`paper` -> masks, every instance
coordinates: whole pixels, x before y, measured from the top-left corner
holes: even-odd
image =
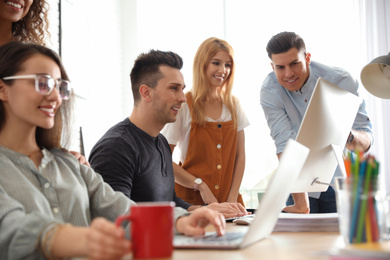
[[[298,231],[325,231],[338,232],[339,228],[338,213],[329,213],[307,214],[283,213],[281,213],[273,231],[276,232],[285,231],[289,231],[293,232]]]
[[[280,213],[278,220],[272,232],[288,232],[311,231],[325,231],[338,232],[339,230],[338,213],[329,213],[307,214],[283,213]],[[253,221],[253,217],[247,217],[243,218],[239,218],[233,221],[235,223],[241,225],[249,225]]]

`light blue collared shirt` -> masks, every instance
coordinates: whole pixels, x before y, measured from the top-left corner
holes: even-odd
[[[321,77],[330,82],[358,96],[358,82],[346,71],[340,68],[332,67],[328,66],[312,61],[310,65],[310,75],[307,81],[302,87],[300,91],[289,91],[278,83],[274,72],[269,73],[262,85],[260,96],[260,102],[264,112],[270,130],[270,134],[274,141],[276,148],[276,154],[282,153],[288,140],[295,139],[316,83],[319,77]],[[352,128],[357,131],[364,131],[370,134],[372,140],[373,140],[371,123],[366,111],[364,98],[362,100]],[[337,168],[334,176],[341,176],[340,170]],[[311,196],[316,197],[313,193]]]

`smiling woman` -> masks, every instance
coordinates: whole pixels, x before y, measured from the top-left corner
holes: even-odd
[[[12,0],[6,1],[0,1],[0,45],[2,45],[13,40],[25,42],[30,42],[38,44],[45,45],[45,38],[50,35],[48,31],[48,17],[47,19],[48,6],[45,0],[32,0],[16,1]]]
[[[199,47],[193,63],[194,83],[191,90],[186,94],[187,102],[180,110],[176,122],[166,125],[162,132],[170,144],[172,152],[177,145],[181,152],[180,164],[173,163],[176,184],[175,189],[177,196],[194,205],[227,202],[244,204],[239,190],[243,177],[245,165],[245,144],[244,129],[249,123],[239,104],[238,99],[231,94],[233,85],[235,67],[232,47],[224,40],[212,37],[205,40]]]
[[[22,65],[25,69],[18,72],[18,75],[3,77],[4,86],[2,89],[2,102],[6,108],[6,121],[13,121],[15,115],[20,120],[24,120],[28,125],[37,126],[43,129],[48,129],[54,127],[54,117],[55,113],[60,106],[62,101],[57,91],[52,91],[54,86],[49,86],[48,81],[43,79],[54,79],[51,77],[60,78],[61,76],[60,69],[55,66],[55,62],[49,58],[39,54],[32,56],[26,61]],[[30,126],[26,128],[22,128],[23,131],[30,132]],[[38,73],[47,73],[44,77]],[[46,100],[43,96],[47,96]]]
[[[27,54],[21,53],[20,56],[28,55],[26,60],[18,59],[12,59],[8,60],[7,66],[3,66],[0,77],[0,98],[1,102],[0,109],[1,116],[0,127],[0,140],[4,145],[17,137],[24,145],[10,144],[6,147],[13,147],[23,153],[28,153],[28,150],[36,150],[37,147],[47,146],[47,148],[60,148],[61,135],[59,135],[57,129],[51,129],[55,122],[65,128],[63,139],[67,140],[67,119],[70,115],[68,109],[71,104],[71,100],[64,102],[61,100],[67,100],[70,95],[70,87],[67,75],[62,67],[56,66],[56,61],[52,59],[57,56],[51,51],[36,51],[37,46],[31,45],[33,48]],[[17,130],[12,128],[16,126],[11,122],[18,122],[23,124],[17,126]],[[11,52],[1,58],[6,59],[14,53]],[[62,109],[58,111],[57,116],[54,115],[61,105]],[[37,142],[33,141],[37,135]]]
[[[68,77],[58,56],[51,50],[40,45],[26,44],[14,41],[0,47],[0,205],[0,223],[2,236],[0,240],[0,259],[24,259],[28,257],[49,259],[79,256],[89,256],[93,259],[95,253],[87,249],[101,246],[104,251],[96,250],[100,256],[105,255],[105,248],[109,248],[107,258],[118,258],[130,250],[130,242],[124,239],[124,230],[101,218],[94,218],[98,215],[110,218],[105,212],[114,213],[114,217],[125,213],[129,207],[130,201],[120,194],[116,194],[110,189],[105,190],[103,181],[87,166],[80,166],[76,158],[61,149],[60,140],[70,134],[64,127],[68,124],[71,106],[70,92],[65,91],[69,86]],[[94,234],[101,234],[104,227],[113,232],[103,234],[107,242],[94,240]],[[97,202],[95,206],[91,206],[89,194],[95,194],[92,199]],[[103,245],[112,239],[115,241],[115,245]],[[73,199],[68,200],[70,192],[75,195]],[[103,209],[104,205],[112,204],[110,208]],[[102,196],[96,195],[100,191],[106,195]],[[72,208],[72,214],[67,213]]]

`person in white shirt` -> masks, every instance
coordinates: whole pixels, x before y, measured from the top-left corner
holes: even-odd
[[[191,90],[186,93],[187,102],[179,111],[176,122],[166,125],[162,132],[170,144],[172,152],[177,145],[181,152],[180,164],[173,163],[176,185],[175,189],[177,196],[192,204],[207,204],[215,202],[228,202],[244,204],[239,190],[243,177],[245,165],[245,139],[244,128],[250,125],[241,107],[237,98],[232,95],[233,82],[235,66],[233,48],[224,40],[213,37],[204,41],[199,47],[194,59],[193,72],[193,85]]]

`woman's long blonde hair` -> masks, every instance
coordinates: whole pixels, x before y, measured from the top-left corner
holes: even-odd
[[[236,124],[237,120],[236,103],[236,98],[231,94],[233,86],[235,68],[234,57],[234,52],[231,46],[224,40],[212,37],[205,40],[199,47],[195,56],[193,66],[193,85],[191,92],[193,100],[192,119],[203,126],[205,123],[205,114],[203,106],[203,102],[210,88],[209,83],[206,77],[206,71],[212,57],[216,55],[218,51],[226,51],[229,55],[232,61],[230,74],[229,75],[219,94],[223,103],[227,106],[232,116],[232,121]]]

